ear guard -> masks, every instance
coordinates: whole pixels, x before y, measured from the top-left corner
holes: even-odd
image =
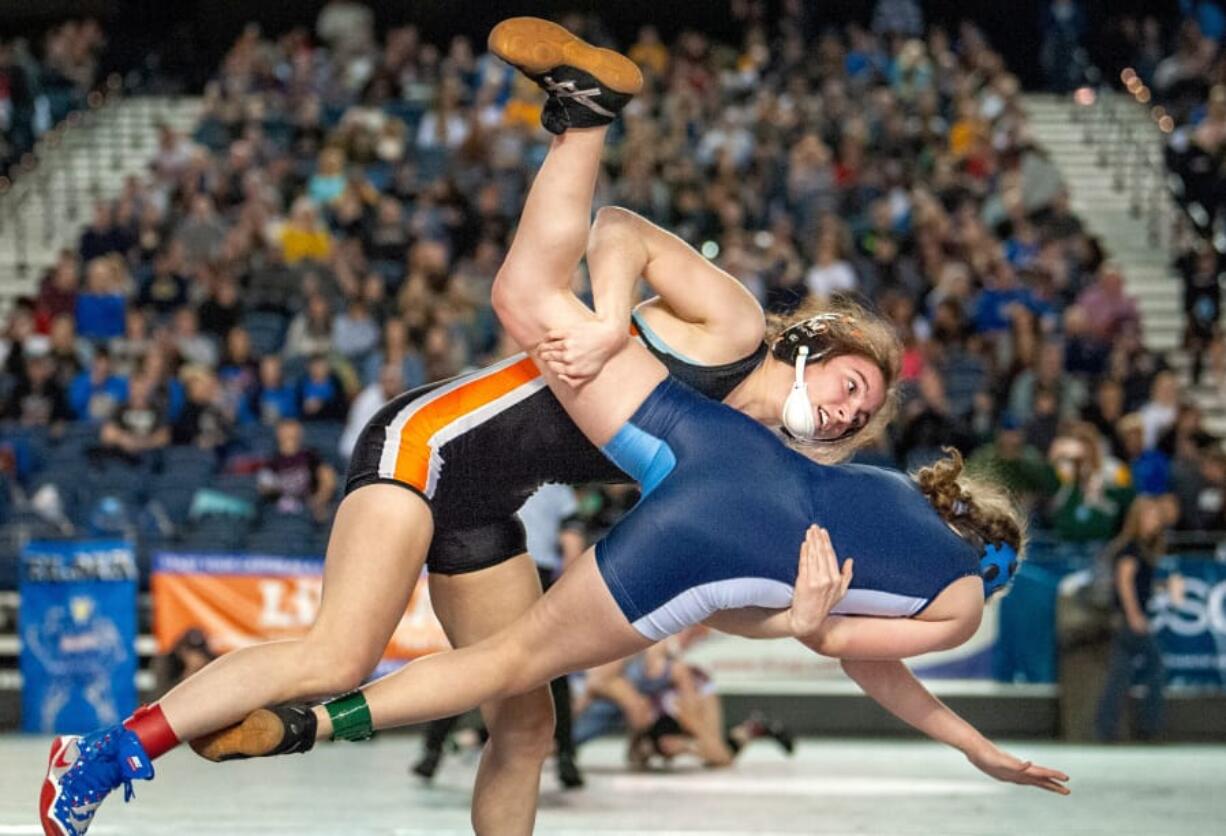
[[[1017,551],[1009,545],[1003,543],[999,545],[988,544],[982,553],[980,559],[980,574],[984,584],[984,591],[985,599],[1004,588],[1011,580],[1017,571],[1019,564]]]
[[[808,347],[801,345],[798,350],[795,362],[795,378],[782,410],[782,425],[790,437],[803,442],[813,442],[816,429],[816,422],[804,378],[804,371],[809,351]]]
[[[794,440],[808,444],[822,443],[827,440],[814,438],[817,428],[812,406],[804,379],[804,371],[807,364],[821,360],[829,354],[831,348],[826,337],[831,322],[842,321],[844,315],[836,313],[822,313],[791,326],[783,332],[772,347],[772,353],[777,359],[795,366],[795,379],[782,410],[782,422],[785,434]]]

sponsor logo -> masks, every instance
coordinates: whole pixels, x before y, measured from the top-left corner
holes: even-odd
[[[260,580],[259,587],[261,602],[259,620],[260,627],[266,629],[284,629],[307,628],[313,624],[317,615],[322,595],[322,577],[315,576]]]
[[[1184,576],[1184,599],[1176,605],[1168,596],[1156,596],[1153,602],[1155,611],[1152,621],[1152,630],[1156,632],[1164,628],[1181,637],[1194,637],[1206,632],[1226,635],[1226,581],[1211,584],[1200,578]]]
[[[75,756],[69,760],[67,757],[71,745],[67,743],[60,748],[53,763],[53,767],[57,769],[64,769],[70,767],[75,760]]]

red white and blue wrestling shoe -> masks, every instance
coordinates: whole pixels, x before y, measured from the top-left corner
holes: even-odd
[[[153,766],[135,734],[116,724],[86,736],[60,736],[53,740],[45,779],[40,793],[39,806],[40,820],[45,836],[85,836],[97,809],[108,794],[122,784],[125,791],[125,802],[134,797],[131,781],[135,779],[153,779]]]

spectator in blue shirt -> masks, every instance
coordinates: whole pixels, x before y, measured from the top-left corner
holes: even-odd
[[[218,376],[227,406],[239,424],[245,424],[255,420],[255,414],[252,408],[259,386],[259,365],[252,351],[250,337],[245,328],[238,326],[230,330],[226,338],[226,350],[218,371]]]
[[[301,420],[306,421],[344,421],[347,409],[347,400],[341,382],[331,370],[327,355],[317,354],[311,357],[307,369],[307,373],[300,383],[299,390],[299,405]]]
[[[109,352],[103,345],[95,350],[90,370],[81,372],[74,380],[69,391],[69,404],[74,416],[79,419],[101,422],[110,419],[121,405],[126,404],[128,397],[128,380],[112,372]]]
[[[309,196],[316,204],[323,206],[331,204],[339,198],[345,187],[344,167],[345,163],[344,153],[340,148],[330,147],[323,150],[319,155],[317,171],[310,178],[307,188]]]
[[[123,263],[117,256],[94,259],[88,264],[85,290],[77,296],[75,306],[77,331],[80,336],[93,340],[108,340],[123,335],[126,328]]]
[[[273,426],[285,418],[296,418],[298,414],[298,392],[296,387],[285,381],[282,362],[278,355],[267,355],[261,358],[259,369],[259,384],[255,399],[255,417],[262,425]]]
[[[1016,274],[1012,267],[1001,262],[991,274],[985,277],[984,288],[974,299],[972,317],[975,332],[981,334],[993,334],[1010,330],[1012,321],[1011,306],[1019,304],[1037,313],[1032,295],[1029,290],[1018,282]]]

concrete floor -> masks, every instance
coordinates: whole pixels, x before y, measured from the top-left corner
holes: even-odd
[[[549,765],[544,781],[537,833],[609,836],[616,834],[686,834],[690,836],[732,836],[736,834],[947,834],[971,836],[1077,834],[1166,836],[1226,832],[1226,747],[1180,746],[1096,748],[1024,743],[1006,747],[1016,754],[1069,772],[1075,794],[1068,798],[993,782],[977,773],[956,753],[926,742],[804,741],[790,760],[765,743],[749,751],[731,771],[711,772],[680,766],[665,774],[630,774],[621,768],[622,746],[612,740],[595,743],[581,753],[589,787],[576,793],[560,793]],[[389,735],[370,743],[325,745],[309,755],[214,766],[183,750],[158,761],[158,779],[136,785],[136,800],[124,806],[121,792],[108,800],[89,832],[95,836],[111,834],[379,834],[383,836],[467,834],[469,792],[475,765],[473,757],[456,756],[447,761],[430,789],[408,776],[405,766],[419,749],[416,738]],[[38,834],[34,809],[47,747],[44,737],[0,736],[0,834]]]

